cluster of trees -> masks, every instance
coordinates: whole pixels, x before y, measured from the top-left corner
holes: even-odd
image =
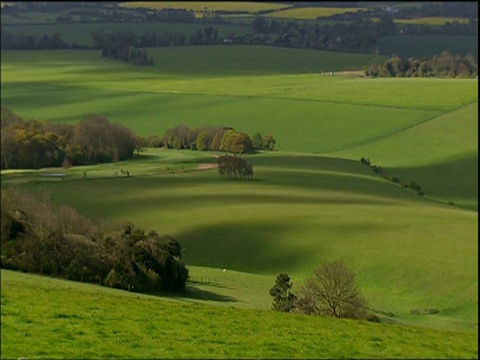
[[[131,64],[144,66],[149,65],[153,65],[153,57],[149,56],[146,50],[135,48],[132,44],[134,43],[128,33],[117,32],[107,35],[101,45],[101,52],[102,56],[125,61]]]
[[[392,33],[394,29],[394,24],[392,18],[387,14],[380,15],[380,21],[376,22],[372,21],[367,15],[361,12],[354,15],[354,19],[349,23],[339,23],[332,25],[325,24],[325,25],[306,23],[301,24],[293,21],[286,22],[274,20],[270,21],[263,17],[258,17],[251,23],[257,35],[241,37],[235,42],[301,48],[309,48],[323,50],[336,50],[359,51],[369,50],[376,44],[378,37]]]
[[[56,33],[51,36],[46,34],[38,38],[31,35],[26,35],[22,33],[13,33],[9,32],[2,28],[1,31],[1,49],[8,50],[16,50],[23,49],[27,50],[44,49],[65,49],[71,47],[70,45],[66,43],[61,37],[59,33]]]
[[[187,149],[205,151],[209,150],[214,151],[222,151],[234,153],[246,153],[255,150],[274,150],[276,141],[271,135],[262,136],[258,131],[254,136],[254,140],[245,133],[237,131],[231,127],[219,126],[190,127],[184,123],[173,128],[167,129],[163,137],[162,142],[166,147],[173,149]]]
[[[293,294],[293,284],[287,274],[279,274],[276,279],[275,285],[270,289],[269,293],[273,298],[273,302],[272,306],[273,310],[284,312],[293,312],[314,315],[342,318],[365,319],[372,321],[379,321],[378,317],[367,312],[368,306],[366,299],[356,284],[354,274],[342,261],[335,261],[333,262],[326,262],[314,270],[313,274],[304,281],[298,288],[298,295]]]
[[[92,37],[93,43],[93,48],[102,48],[110,43],[114,45],[121,39],[122,42],[126,43],[130,46],[137,47],[149,47],[170,46],[187,45],[187,37],[183,34],[177,33],[173,33],[169,31],[158,32],[154,31],[145,31],[141,33],[137,33],[132,31],[122,32],[118,32],[114,34],[107,33],[102,29],[93,33]]]
[[[0,159],[1,169],[55,167],[63,164],[74,165],[84,165],[124,160],[131,158],[140,145],[139,137],[127,128],[110,122],[104,117],[97,115],[86,115],[82,121],[75,124],[52,123],[33,120],[25,121],[7,108],[1,107],[1,155]]]
[[[425,59],[421,60],[413,58],[404,58],[396,56],[386,61],[383,65],[379,64],[375,57],[365,72],[366,75],[372,77],[433,77],[470,78],[478,76],[478,65],[474,56],[470,53],[463,57],[459,55],[452,56],[448,51],[443,51],[440,55],[436,55],[429,59]]]
[[[253,168],[251,163],[247,160],[240,157],[234,156],[230,156],[226,155],[224,156],[220,156],[217,158],[218,166],[218,172],[223,176],[229,179],[244,179],[246,178],[251,180],[253,176]]]
[[[171,291],[176,292],[185,291],[188,271],[181,257],[182,247],[176,240],[167,235],[161,236],[153,230],[148,233],[128,222],[113,224],[95,222],[79,214],[75,209],[66,206],[56,207],[52,205],[53,198],[44,193],[37,197],[12,188],[1,191],[1,267],[28,272],[48,275],[78,281],[95,283],[111,287],[140,292],[153,291]]]

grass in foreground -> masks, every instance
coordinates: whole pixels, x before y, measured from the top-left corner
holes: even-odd
[[[376,324],[359,321],[328,319],[289,314],[281,314],[270,311],[246,310],[176,302],[166,298],[131,293],[96,286],[1,270],[2,358],[106,358],[288,358],[476,358],[478,354],[478,335],[443,331],[438,331],[383,324]]]

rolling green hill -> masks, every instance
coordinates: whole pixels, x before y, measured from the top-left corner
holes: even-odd
[[[13,357],[28,356],[19,336],[35,339],[28,343],[38,356],[101,354],[105,356],[126,356],[163,357],[198,357],[195,347],[207,347],[207,357],[395,357],[474,357],[478,348],[478,163],[478,81],[454,79],[368,79],[343,70],[360,70],[370,62],[372,56],[254,46],[202,46],[150,49],[156,65],[145,69],[102,58],[97,51],[1,51],[1,102],[22,117],[61,122],[77,122],[87,113],[98,113],[143,135],[162,134],[168,128],[183,123],[193,126],[223,124],[248,133],[270,133],[276,138],[279,151],[249,155],[255,173],[253,181],[225,181],[214,169],[199,171],[198,164],[215,163],[215,153],[151,149],[127,162],[70,168],[64,181],[41,178],[40,173],[66,171],[62,169],[1,172],[2,188],[16,185],[31,192],[50,191],[54,203],[72,205],[85,215],[115,220],[129,219],[141,228],[174,235],[185,249],[183,257],[192,270],[191,293],[179,303],[109,289],[90,302],[98,287],[65,283],[85,304],[85,308],[60,307],[54,303],[45,311],[54,280],[33,280],[2,270],[2,285],[9,287],[5,297],[2,290],[2,347]],[[297,286],[321,261],[343,259],[353,270],[374,312],[387,321],[404,325],[454,330],[472,334],[434,332],[408,327],[347,322],[257,311],[270,309],[269,287],[279,272],[287,272]],[[364,156],[405,182],[416,181],[425,190],[425,198],[384,179],[357,160]],[[228,339],[222,338],[220,325],[240,330]],[[414,315],[410,311],[437,308],[438,314]],[[327,335],[318,329],[333,329],[338,338],[326,343]],[[170,332],[187,335],[165,346]],[[253,330],[264,329],[255,342],[247,335]],[[89,312],[112,314],[112,319],[89,316]],[[114,293],[117,313],[100,301],[110,303]],[[273,328],[285,330],[286,338],[271,333]],[[29,331],[33,322],[45,337]],[[121,169],[129,170],[130,177],[115,176]],[[197,302],[224,305],[220,308],[205,307]],[[182,314],[166,324],[172,311]],[[78,330],[79,318],[86,324],[86,330]],[[105,350],[104,343],[115,346],[117,350]],[[39,294],[34,308],[31,293]],[[199,333],[187,331],[195,323]],[[65,349],[53,347],[53,343],[65,345]],[[142,317],[140,308],[151,310]],[[364,329],[368,335],[356,337]],[[306,344],[302,354],[298,344]],[[149,319],[160,319],[153,326]]]
[[[38,172],[2,174],[2,185],[21,184],[31,191],[48,190],[56,203],[72,205],[89,216],[119,220],[128,219],[143,228],[175,236],[186,250],[184,257],[187,264],[232,270],[274,277],[278,272],[289,272],[295,281],[302,279],[318,264],[325,260],[342,259],[350,265],[359,276],[359,280],[374,309],[394,314],[396,321],[425,322],[425,326],[468,329],[473,326],[477,313],[477,213],[433,203],[380,177],[363,164],[342,159],[303,154],[277,153],[250,156],[255,172],[255,181],[226,181],[217,174],[216,170],[194,171],[198,163],[212,163],[216,160],[209,154],[186,151],[151,150],[136,161],[107,165],[72,168],[64,181],[45,181],[40,179]],[[421,318],[410,316],[410,309],[439,308],[441,317]],[[128,169],[130,177],[114,177],[120,169]],[[83,171],[87,171],[87,179],[83,179]]]
[[[334,153],[335,156],[357,159],[362,156],[369,158],[372,163],[384,167],[387,173],[398,176],[407,183],[413,181],[424,185],[425,192],[432,198],[445,202],[452,202],[478,211],[478,103],[474,103],[389,137],[358,147]]]
[[[478,348],[476,335],[452,332],[410,328],[399,326],[275,313],[270,311],[235,309],[228,307],[215,307],[199,304],[173,302],[168,299],[103,288],[97,286],[57,280],[2,270],[1,276],[2,354],[3,358],[37,357],[48,358],[288,358],[458,358],[472,358],[476,356]]]

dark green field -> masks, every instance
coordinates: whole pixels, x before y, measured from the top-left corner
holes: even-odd
[[[388,36],[380,38],[378,42],[378,48],[381,54],[387,56],[396,55],[405,57],[426,58],[430,58],[434,55],[439,55],[442,51],[447,50],[453,55],[465,56],[469,53],[473,54],[478,59],[478,36],[468,35],[404,35],[402,36]]]

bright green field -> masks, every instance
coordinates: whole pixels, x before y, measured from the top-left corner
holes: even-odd
[[[360,147],[334,153],[334,156],[356,159],[360,153],[369,158],[373,164],[381,165],[389,173],[398,177],[408,183],[413,180],[422,185],[429,197],[445,202],[451,201],[469,208],[478,209],[478,103],[475,103],[387,138],[376,141]]]
[[[75,122],[88,112],[100,113],[145,135],[163,133],[165,129],[183,123],[190,125],[230,125],[240,131],[270,133],[277,139],[278,152],[250,155],[255,170],[255,181],[224,181],[215,170],[195,171],[198,163],[214,163],[214,154],[185,151],[150,150],[129,162],[70,169],[64,181],[41,179],[38,172],[2,174],[2,187],[17,184],[30,190],[49,188],[56,203],[73,205],[88,216],[130,220],[139,226],[175,236],[186,249],[185,262],[194,268],[192,276],[208,302],[254,309],[269,309],[268,287],[278,273],[287,271],[297,285],[320,261],[342,259],[353,269],[374,311],[392,321],[403,324],[478,333],[478,212],[477,171],[473,163],[478,157],[478,80],[438,79],[369,79],[338,73],[346,69],[360,69],[371,61],[370,55],[337,54],[332,52],[239,46],[154,48],[155,67],[141,68],[101,58],[97,51],[2,51],[1,66],[2,104],[25,118]],[[427,200],[381,178],[364,165],[334,156],[356,159],[365,156],[404,180],[414,180],[425,189]],[[439,308],[436,315],[410,315],[410,309]],[[390,347],[385,354],[368,353],[372,357],[403,357]],[[468,207],[471,211],[430,201],[430,197]],[[332,357],[370,357],[359,353],[333,353]],[[130,178],[113,176],[121,169],[129,170]],[[281,348],[283,358],[291,354],[287,348]],[[315,350],[302,357],[319,357]],[[272,355],[263,348],[261,357]],[[424,356],[450,357],[428,353]],[[437,338],[437,345],[446,343]]]
[[[166,298],[136,294],[84,284],[56,280],[1,270],[2,358],[245,358],[456,358],[475,358],[478,352],[477,335],[403,327],[393,325],[318,318],[299,315],[275,313],[271,311],[245,310],[188,303],[173,302]]]
[[[374,310],[394,313],[394,320],[432,327],[471,330],[478,316],[477,275],[477,213],[430,202],[379,177],[359,162],[301,154],[274,153],[251,156],[256,181],[235,182],[222,179],[215,170],[194,171],[198,163],[211,163],[216,161],[211,154],[183,151],[151,150],[135,161],[108,165],[75,168],[69,171],[66,180],[42,180],[37,172],[23,174],[2,175],[2,185],[23,183],[29,190],[48,189],[57,203],[70,204],[89,216],[104,217],[114,220],[129,219],[141,227],[172,235],[187,249],[184,256],[186,264],[268,275],[273,279],[278,272],[288,272],[295,282],[303,278],[320,262],[331,259],[343,259],[358,274],[361,285]],[[410,309],[435,308],[441,309],[440,316],[422,317],[409,315]],[[129,170],[130,177],[113,177],[121,169]],[[263,305],[259,308],[266,308],[270,305],[263,292]],[[83,179],[83,171],[87,171],[87,179]]]
[[[382,158],[375,157],[375,151],[365,151],[361,146],[382,140],[464,106],[478,101],[478,82],[474,80],[418,79],[373,79],[336,75],[322,75],[323,71],[360,67],[369,61],[369,55],[343,55],[338,53],[261,47],[226,46],[222,47],[205,46],[155,49],[151,51],[157,61],[152,69],[140,68],[101,58],[96,51],[6,51],[2,52],[2,105],[9,107],[23,117],[59,121],[77,121],[90,112],[102,114],[133,129],[142,135],[163,134],[166,129],[184,122],[190,126],[223,124],[251,134],[257,131],[274,134],[280,150],[321,153],[345,150],[353,160],[370,154],[374,164],[393,167],[392,171],[418,183],[427,190],[426,194],[472,208],[478,203],[477,177],[467,176],[458,180],[457,172],[445,171],[439,186],[435,177],[442,162],[450,162],[451,158],[425,158],[416,164],[407,159],[417,158],[403,148],[409,147],[407,139],[401,148],[392,147],[389,152],[382,148]],[[475,111],[468,111],[470,141],[458,141],[464,137],[460,127],[455,141],[445,142],[442,147],[446,154],[455,153],[457,157],[453,166],[462,168],[463,157],[467,169],[476,158],[474,152],[478,143],[472,138],[478,117]],[[407,163],[391,161],[387,157],[405,158]],[[450,187],[455,183],[460,190],[452,193]],[[406,166],[415,166],[412,171],[401,169]],[[420,175],[423,170],[432,175]]]

